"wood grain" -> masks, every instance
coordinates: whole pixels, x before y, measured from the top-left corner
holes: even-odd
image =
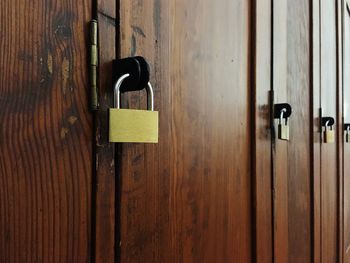
[[[321,106],[321,91],[320,87],[321,83],[320,78],[321,61],[320,52],[320,0],[313,0],[312,3],[312,87],[311,85],[312,93],[312,112],[313,114],[311,126],[312,132],[312,167],[311,165],[312,173],[312,188],[313,206],[312,210],[313,234],[312,240],[313,246],[313,262],[321,262],[321,189],[321,141],[320,122],[321,112],[320,114]]]
[[[321,146],[321,193],[321,258],[321,262],[337,262],[338,258],[338,204],[338,178],[337,151],[339,150],[336,143],[323,143]],[[320,1],[320,47],[320,63],[321,67],[320,71],[321,77],[321,104],[323,116],[331,116],[337,119],[337,58],[337,29],[336,22],[337,6],[335,1]]]
[[[117,9],[116,1],[106,0],[96,0],[96,12],[95,16],[98,21],[99,27],[99,104],[99,109],[95,114],[95,165],[94,190],[94,207],[95,211],[94,218],[94,241],[93,245],[94,251],[94,262],[103,263],[116,262],[116,230],[115,226],[118,213],[116,199],[116,185],[118,181],[116,177],[115,156],[115,145],[108,142],[108,109],[113,106],[113,76],[112,61],[117,58],[117,30],[116,26],[117,14]]]
[[[92,151],[91,147],[92,131],[92,119],[88,109],[87,87],[88,83],[86,63],[87,22],[90,18],[91,5],[89,1],[45,1],[39,0],[33,1],[5,0],[0,2],[0,46],[2,51],[0,55],[0,123],[0,257],[2,262],[86,262],[90,261],[91,211],[91,197]]]
[[[290,129],[290,141],[283,141],[276,138],[274,142],[274,156],[273,160],[274,168],[274,245],[275,262],[311,262],[312,256],[312,248],[311,211],[312,205],[311,194],[311,143],[310,126],[312,122],[311,105],[311,92],[310,88],[311,78],[311,5],[306,1],[274,0],[273,25],[274,42],[273,47],[273,86],[275,103],[289,103],[294,111],[288,121]],[[276,133],[279,120],[275,120]]]
[[[273,137],[273,181],[274,201],[273,205],[274,233],[274,260],[277,262],[289,261],[289,218],[290,220],[288,201],[289,192],[288,177],[289,179],[288,169],[289,165],[288,146],[293,145],[291,142],[281,141]],[[289,29],[287,20],[289,15],[288,11],[288,0],[273,1],[273,82],[272,86],[274,94],[274,103],[290,103],[294,111],[295,106],[289,101],[287,88],[288,74],[287,70],[288,66],[287,62],[288,56],[288,46],[289,46],[287,34]],[[291,123],[294,118],[294,113],[289,120],[289,125],[291,129]],[[274,124],[277,128],[278,122],[274,120]],[[293,136],[291,130],[289,135]],[[274,130],[276,135],[277,129]]]
[[[250,103],[250,63],[252,54],[250,50],[250,25],[251,8],[250,1],[235,0],[215,2],[207,0],[195,1],[155,1],[120,1],[121,19],[121,53],[123,57],[137,54],[145,56],[150,63],[156,99],[156,107],[160,112],[160,136],[158,145],[124,144],[119,168],[122,179],[121,190],[121,262],[252,262],[252,200]],[[124,103],[133,108],[146,107],[145,93],[136,93],[128,96]]]
[[[273,233],[272,200],[273,196],[272,189],[271,144],[270,106],[269,108],[270,98],[272,67],[272,18],[272,2],[268,0],[262,1],[255,1],[255,12],[252,19],[255,19],[255,36],[254,40],[255,48],[255,62],[251,64],[255,72],[253,85],[255,89],[253,101],[255,102],[254,109],[252,112],[254,121],[253,124],[253,135],[252,140],[253,146],[252,150],[253,156],[254,195],[254,202],[255,240],[255,244],[254,261],[260,263],[265,263],[273,262]]]

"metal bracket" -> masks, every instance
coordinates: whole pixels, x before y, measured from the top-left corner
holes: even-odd
[[[126,74],[131,75],[125,80],[120,88],[120,93],[135,91],[144,90],[147,86],[149,81],[150,75],[149,65],[143,57],[132,57],[115,60],[113,62],[113,70],[114,74],[113,78],[114,84],[121,77]]]
[[[274,110],[273,108],[274,114],[273,113],[274,119],[280,119],[281,113],[283,109],[284,111],[283,118],[286,119],[290,117],[292,113],[292,108],[290,104],[286,103],[282,103],[278,104],[274,104]]]
[[[335,123],[335,121],[333,117],[322,117],[321,121],[321,125],[324,127],[328,126],[329,127],[334,125]]]

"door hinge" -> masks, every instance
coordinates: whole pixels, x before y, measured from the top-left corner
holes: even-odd
[[[90,63],[89,67],[90,75],[90,101],[91,105],[90,106],[93,111],[97,110],[99,105],[98,104],[98,93],[97,89],[98,69],[98,24],[97,20],[92,20],[90,23]]]

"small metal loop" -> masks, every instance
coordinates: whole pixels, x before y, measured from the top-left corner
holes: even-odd
[[[119,78],[115,84],[114,89],[114,107],[118,109],[120,109],[120,88],[124,80],[130,76],[130,74],[124,74]],[[150,82],[148,82],[148,84],[146,88],[147,92],[147,98],[148,110],[153,111],[154,111],[154,97],[153,88]]]
[[[326,132],[327,130],[328,125],[330,121],[330,120],[328,120],[327,122],[326,120],[325,127]],[[330,128],[331,128],[331,127],[330,126]]]
[[[346,130],[347,134],[350,134],[350,125],[348,125]]]
[[[130,76],[130,74],[128,73],[123,75],[116,81],[114,88],[114,107],[117,107],[115,108],[120,109],[120,88],[124,80]]]
[[[153,111],[154,111],[154,97],[153,88],[150,82],[148,82],[147,89],[147,96],[148,110]]]
[[[283,116],[286,111],[287,113],[287,109],[285,108],[283,108],[280,112],[280,124],[282,124]]]

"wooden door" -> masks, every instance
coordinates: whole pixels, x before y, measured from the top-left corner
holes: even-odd
[[[342,38],[343,47],[342,51],[343,81],[343,106],[342,110],[343,114],[343,123],[350,124],[350,1],[344,1],[342,7],[342,21],[343,25]],[[347,159],[350,155],[350,144],[345,141],[346,137],[343,137],[343,168],[342,187],[343,198],[342,199],[343,213],[342,222],[343,226],[342,243],[341,241],[343,257],[343,262],[346,263],[350,262],[350,193],[350,165]]]
[[[88,110],[88,102],[87,93],[88,81],[86,63],[87,22],[91,17],[91,2],[86,0],[80,1],[69,0],[57,1],[24,1],[2,0],[0,4],[0,45],[1,49],[0,60],[0,197],[0,262],[88,262],[90,258],[91,226],[92,140],[92,117]]]
[[[117,168],[120,179],[120,262],[251,262],[254,256],[253,251],[252,162],[252,151],[251,100],[252,96],[251,67],[253,52],[251,39],[252,29],[252,6],[250,1],[236,0],[211,1],[207,0],[195,1],[176,0],[170,1],[120,1],[120,57],[141,55],[147,58],[151,66],[151,81],[155,89],[155,106],[160,115],[160,129],[159,144],[154,145],[138,144],[123,144]],[[142,91],[124,96],[123,103],[133,108],[145,107],[146,96]]]
[[[273,174],[274,208],[274,254],[275,262],[311,262],[312,258],[312,194],[311,190],[312,174],[312,164],[311,153],[313,141],[312,134],[310,127],[313,117],[310,111],[312,94],[311,85],[311,26],[310,22],[312,7],[308,1],[283,0],[275,0],[273,8],[273,84],[274,103],[289,103],[292,108],[292,114],[288,120],[290,132],[290,140],[286,141],[278,139],[277,128],[279,120],[275,120],[275,136],[273,140]]]
[[[321,211],[321,254],[322,262],[337,262],[337,235],[338,231],[337,226],[337,217],[338,211],[337,194],[338,190],[337,185],[338,180],[337,175],[337,143],[321,143],[321,183],[320,187]],[[322,116],[330,116],[337,119],[337,29],[336,19],[337,9],[336,1],[321,1],[320,4],[320,55],[321,61],[320,78],[321,102]],[[336,125],[338,129],[338,122]]]
[[[343,132],[342,122],[340,117],[341,103],[340,81],[339,60],[338,55],[341,50],[341,46],[339,46],[339,14],[341,1],[327,1],[314,1],[313,6],[313,30],[314,34],[313,43],[313,70],[314,116],[329,116],[335,118],[335,124],[334,126],[336,138],[334,143],[325,143],[323,131],[320,140],[320,147],[315,140],[315,148],[318,152],[314,151],[314,222],[314,257],[316,262],[338,262],[341,258],[340,241],[341,222],[340,213],[340,185],[341,187],[340,174],[341,170],[340,163],[341,154],[339,144],[341,140]],[[321,131],[319,119],[315,123],[315,130]]]
[[[321,144],[319,112],[335,118],[337,135],[342,134],[341,111],[347,123],[347,78],[344,74],[344,97],[340,92],[339,73],[338,6],[335,1],[263,0],[259,1],[229,0],[112,1],[104,0],[74,2],[70,0],[21,2],[5,0],[0,3],[1,38],[0,113],[0,231],[0,258],[6,262],[192,262],[336,262],[344,252],[344,262],[348,261],[348,183],[346,156],[348,149],[344,143],[344,159],[341,159],[339,135],[335,144]],[[151,63],[151,82],[155,89],[155,105],[160,115],[160,135],[158,144],[131,144],[115,145],[108,142],[108,110],[112,105],[112,59],[142,55]],[[96,113],[94,124],[88,110],[87,23],[92,16],[99,21],[99,109]],[[271,89],[276,103],[287,102],[293,106],[293,114],[289,120],[290,142],[283,142],[274,137],[270,121]],[[146,108],[146,92],[123,94],[123,107]],[[348,13],[344,8],[344,71],[348,69],[347,42]],[[344,167],[344,182],[338,176]],[[343,111],[339,103],[344,98]]]

